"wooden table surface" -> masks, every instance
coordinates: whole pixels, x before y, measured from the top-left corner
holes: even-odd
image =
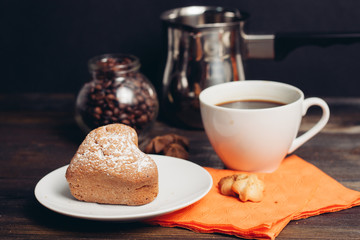
[[[218,234],[202,234],[179,228],[168,228],[148,225],[143,223],[129,223],[90,221],[64,216],[51,211],[39,204],[34,196],[34,188],[37,182],[45,175],[51,171],[67,164],[70,160],[84,137],[74,121],[73,113],[74,105],[74,95],[68,94],[11,94],[0,95],[0,159],[1,163],[0,174],[0,239],[7,239],[151,239],[231,239],[236,237]],[[360,191],[360,98],[326,98],[331,110],[331,115],[329,123],[323,131],[295,152],[299,156],[315,165],[347,187]],[[355,207],[350,209],[290,222],[280,234],[277,239],[360,239],[360,207]],[[175,133],[188,137],[191,143],[190,154],[190,160],[200,165],[218,168],[224,167],[219,159],[212,149],[203,131],[178,129],[157,121],[151,132],[151,136],[169,133]],[[302,132],[318,119],[318,111],[315,109],[305,118],[301,127]]]

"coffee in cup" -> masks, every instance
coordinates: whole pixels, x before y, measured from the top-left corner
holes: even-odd
[[[248,80],[224,83],[212,86],[202,91],[199,96],[202,121],[205,131],[212,146],[217,154],[227,167],[231,169],[253,172],[271,172],[277,169],[286,155],[291,153],[318,133],[328,122],[330,111],[328,106],[324,100],[314,97],[305,99],[302,90],[288,84],[270,81]],[[308,131],[297,137],[302,118],[310,106],[319,106],[322,110],[322,115],[319,121]]]

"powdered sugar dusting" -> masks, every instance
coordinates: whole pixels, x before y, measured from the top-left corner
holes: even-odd
[[[141,173],[146,168],[150,168],[156,166],[154,165],[152,159],[140,150],[137,145],[137,134],[133,129],[124,125],[118,126],[121,124],[113,124],[101,127],[90,132],[81,145],[72,160],[70,165],[72,168],[81,167],[85,167],[90,171],[101,171],[106,172],[109,174],[118,174],[124,171],[129,170],[136,173]]]

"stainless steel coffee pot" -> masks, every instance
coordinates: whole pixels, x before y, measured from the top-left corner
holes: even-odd
[[[281,60],[292,50],[300,46],[313,44],[323,46],[331,45],[337,43],[351,43],[360,41],[360,34],[355,33],[327,34],[303,33],[282,33],[266,35],[250,35],[245,33],[243,29],[247,15],[236,9],[231,9],[220,7],[198,6],[191,6],[169,10],[160,16],[163,23],[167,49],[167,55],[162,82],[161,105],[162,113],[167,116],[173,123],[195,128],[202,128],[198,97],[201,91],[207,87],[212,85],[230,81],[245,80],[243,60],[249,58]]]

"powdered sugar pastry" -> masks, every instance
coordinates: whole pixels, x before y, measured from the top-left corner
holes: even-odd
[[[114,173],[117,174],[126,169],[132,168],[136,172],[141,172],[143,168],[154,166],[149,163],[153,160],[139,149],[137,143],[137,133],[132,129],[128,128],[125,130],[120,131],[111,125],[107,125],[107,126],[99,128],[89,133],[83,142],[81,148],[79,148],[74,157],[72,167],[86,166],[89,170],[106,172],[108,174]]]

